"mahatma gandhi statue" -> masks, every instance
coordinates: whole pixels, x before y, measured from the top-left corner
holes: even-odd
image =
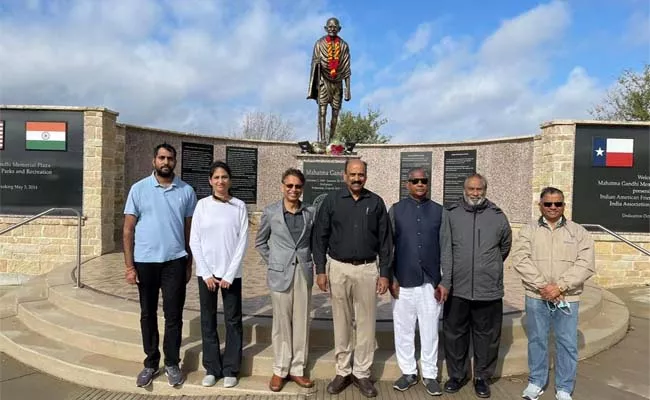
[[[342,28],[337,18],[328,19],[324,28],[327,34],[315,42],[311,66],[311,71],[307,99],[315,99],[319,107],[318,122],[318,142],[327,143],[335,137],[337,121],[343,98],[347,101],[351,100],[350,81],[351,72],[350,63],[350,54],[348,44],[337,35]],[[328,103],[332,110],[329,135],[325,132],[327,108]],[[345,81],[345,90],[343,84]]]

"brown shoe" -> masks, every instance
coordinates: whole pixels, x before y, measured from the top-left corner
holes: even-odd
[[[288,378],[289,380],[294,382],[298,385],[304,388],[310,388],[314,386],[314,382],[306,377],[304,376],[297,376],[289,375]]]
[[[278,392],[281,391],[285,383],[285,378],[283,378],[274,374],[271,378],[271,379],[269,383],[269,389],[274,392]]]
[[[369,398],[377,396],[377,391],[372,381],[368,378],[358,378],[354,377],[353,380],[354,383],[358,388],[362,395]]]
[[[328,384],[327,388],[327,392],[330,394],[335,395],[340,393],[352,383],[352,379],[351,375],[344,376],[336,375],[334,379]]]

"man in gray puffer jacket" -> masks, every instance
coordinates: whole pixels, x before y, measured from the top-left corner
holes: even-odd
[[[472,337],[474,364],[474,387],[476,395],[483,398],[490,397],[489,380],[495,372],[501,333],[503,305],[503,266],[511,248],[512,234],[508,219],[500,208],[486,198],[487,180],[479,174],[474,174],[465,179],[463,200],[446,208],[443,213],[440,235],[442,280],[440,284],[442,297],[445,302],[443,317],[443,339],[446,362],[449,379],[445,385],[445,392],[456,393],[468,380],[470,332]]]

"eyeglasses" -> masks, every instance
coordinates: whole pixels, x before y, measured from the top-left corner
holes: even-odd
[[[553,205],[558,208],[563,207],[565,203],[563,202],[544,202],[542,203],[544,207],[549,208]]]
[[[427,185],[429,181],[428,178],[412,178],[414,179],[409,179],[409,181],[410,183],[416,185],[414,184],[419,184],[421,183]]]
[[[289,189],[293,189],[295,187],[296,190],[299,190],[303,188],[303,185],[299,184],[285,184],[285,186]]]

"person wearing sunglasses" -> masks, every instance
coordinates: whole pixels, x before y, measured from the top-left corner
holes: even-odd
[[[456,393],[467,383],[470,372],[466,369],[469,364],[470,332],[473,351],[474,392],[478,397],[487,398],[491,396],[489,381],[496,369],[497,364],[503,315],[503,299],[504,294],[503,273],[504,262],[510,252],[512,235],[510,225],[504,211],[486,198],[487,180],[476,172],[464,180],[464,193],[460,201],[445,208],[440,235],[442,280],[439,286],[442,299],[445,303],[443,313],[443,342],[449,379],[445,384],[445,392]]]
[[[273,374],[269,383],[270,391],[280,392],[289,379],[302,387],[310,388],[315,384],[304,375],[308,356],[309,321],[311,305],[311,289],[313,285],[313,265],[311,249],[311,234],[315,212],[313,208],[301,202],[305,180],[303,173],[299,169],[290,168],[282,175],[281,188],[283,199],[265,207],[255,242],[255,247],[268,267],[267,274],[267,284],[270,290],[273,311],[272,338],[274,357]]]
[[[442,394],[441,386],[436,379],[438,374],[438,322],[442,307],[439,284],[441,279],[439,234],[443,207],[428,198],[429,179],[424,168],[415,168],[409,172],[406,187],[410,195],[394,204],[389,211],[389,216],[393,229],[393,238],[394,248],[393,267],[394,277],[390,289],[393,300],[394,337],[397,362],[403,375],[392,385],[395,390],[404,391],[417,383],[418,379],[414,342],[416,322],[419,326],[420,344],[420,358],[422,382],[428,394],[438,396]]]
[[[565,205],[563,191],[553,187],[543,188],[540,196],[539,207],[541,215],[539,219],[521,228],[512,256],[514,269],[520,274],[525,291],[526,329],[528,336],[528,350],[529,382],[521,397],[530,400],[537,400],[546,389],[549,369],[548,343],[550,328],[554,331],[556,352],[555,357],[555,387],[557,400],[571,400],[576,378],[578,355],[578,322],[579,296],[582,292],[584,284],[595,272],[594,242],[587,230],[580,225],[568,220],[564,215]]]

